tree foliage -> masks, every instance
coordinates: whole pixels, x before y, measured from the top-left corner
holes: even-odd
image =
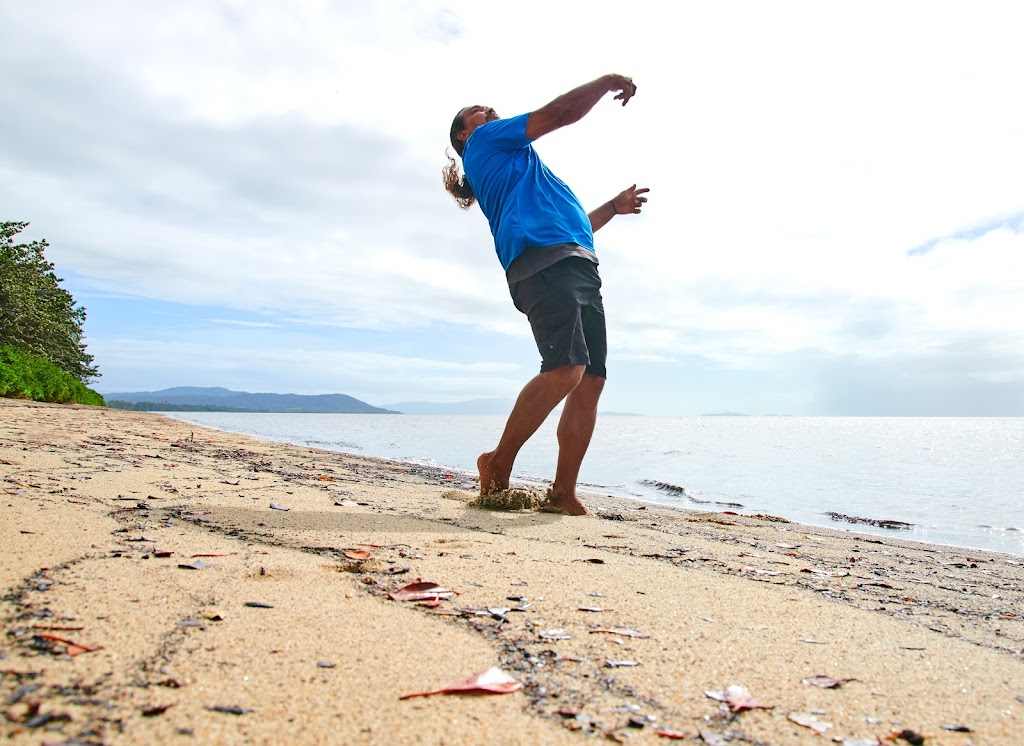
[[[21,398],[47,402],[64,403],[78,403],[99,406],[104,406],[104,399],[99,393],[85,386],[82,382],[60,369],[49,360],[28,353],[10,346],[0,345],[0,397]]]
[[[1,222],[0,227],[0,345],[7,345],[50,361],[58,368],[81,382],[86,383],[99,375],[92,356],[88,354],[82,341],[82,326],[86,317],[85,309],[76,305],[70,293],[59,285],[63,281],[54,274],[54,265],[45,259],[44,252],[49,244],[44,240],[18,245],[13,240],[29,224],[24,222]]]

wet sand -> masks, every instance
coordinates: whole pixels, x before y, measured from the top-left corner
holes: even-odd
[[[0,400],[0,594],[4,635],[0,643],[0,731],[11,744],[103,743],[580,744],[592,737],[632,743],[704,742],[738,744],[869,743],[984,744],[1024,744],[1024,557],[921,544],[795,524],[773,518],[684,511],[603,496],[584,495],[593,517],[469,508],[476,484],[445,471],[255,440],[145,413]],[[512,694],[400,697],[441,687],[496,666],[524,685]],[[418,579],[458,592],[432,603],[393,600],[387,595]],[[731,710],[706,694],[742,685],[763,708]]]

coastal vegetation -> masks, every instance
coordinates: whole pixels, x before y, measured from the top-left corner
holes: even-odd
[[[0,396],[11,398],[19,398],[58,403],[75,403],[104,406],[104,399],[99,393],[87,387],[80,381],[60,369],[52,362],[44,358],[24,352],[9,345],[0,345]]]
[[[77,305],[54,272],[54,265],[45,259],[46,240],[38,240],[27,243],[15,243],[15,239],[29,224],[24,222],[0,222],[0,396],[64,403],[72,402],[103,405],[103,397],[85,385],[99,375],[93,356],[86,352],[82,327],[86,317],[85,309]]]

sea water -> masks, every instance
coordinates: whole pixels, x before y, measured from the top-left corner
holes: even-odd
[[[743,514],[766,513],[799,522],[915,540],[1024,555],[1024,418],[667,417],[601,416],[580,475],[580,490],[704,510],[730,510]],[[167,413],[200,425],[298,445],[428,464],[475,474],[476,455],[495,446],[503,428],[503,416],[216,413]],[[551,417],[521,451],[512,478],[541,484],[553,477],[556,454],[556,418]],[[911,524],[907,529],[890,529],[834,521],[830,513]],[[653,483],[676,487],[666,491]]]

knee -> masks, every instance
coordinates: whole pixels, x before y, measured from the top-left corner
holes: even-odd
[[[584,365],[565,365],[554,369],[548,372],[548,375],[555,379],[569,391],[577,387],[583,379],[586,368]]]

